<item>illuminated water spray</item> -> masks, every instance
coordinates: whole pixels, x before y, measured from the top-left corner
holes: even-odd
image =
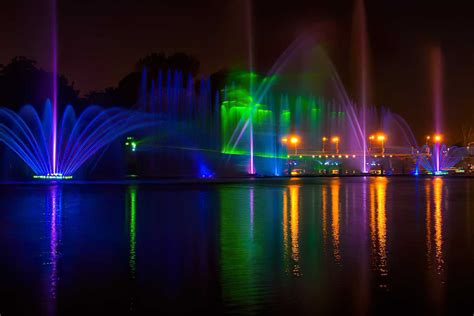
[[[31,105],[26,105],[17,113],[7,108],[0,108],[0,141],[16,154],[30,167],[34,178],[45,179],[70,179],[75,172],[88,160],[117,138],[131,131],[155,125],[159,122],[156,117],[143,112],[113,108],[103,109],[97,106],[88,106],[78,116],[71,105],[66,106],[61,118],[58,117],[58,97],[57,36],[57,5],[56,0],[51,0],[51,20],[52,98],[46,101],[42,115]]]
[[[442,53],[439,45],[432,48],[430,52],[430,69],[432,93],[433,111],[433,115],[435,127],[435,131],[438,135],[441,133],[442,125],[442,114],[443,92],[443,72]],[[442,149],[441,142],[435,142],[433,148],[433,154],[435,158],[436,173],[441,173],[441,164],[440,166],[442,152],[441,151]]]
[[[435,127],[435,133],[441,133],[443,128],[442,123],[443,91],[443,58],[441,49],[439,45],[432,48],[430,52],[430,69],[431,85],[432,91],[431,91],[433,106],[433,116]]]
[[[57,25],[57,0],[52,0],[51,21],[51,40],[52,74],[52,131],[51,135],[52,169],[52,175],[58,175],[57,164],[57,117],[58,107],[57,100],[58,96],[57,73],[58,75],[57,58],[58,60],[57,51],[57,38],[58,34]]]
[[[369,69],[369,57],[368,40],[365,9],[363,0],[356,0],[355,5],[353,22],[354,38],[354,51],[356,58],[356,72],[358,96],[358,102],[362,112],[361,114],[363,157],[363,166],[362,170],[365,174],[367,171],[367,131],[366,133],[367,125],[367,118],[368,94],[370,88]]]
[[[443,89],[444,85],[443,80],[443,58],[441,49],[439,45],[432,47],[429,52],[429,75],[431,87],[432,108],[433,118],[433,123],[435,127],[435,134],[426,137],[426,143],[421,149],[421,153],[417,158],[417,171],[419,166],[423,167],[429,174],[438,175],[447,174],[449,170],[458,164],[463,158],[469,154],[466,148],[454,146],[448,147],[443,143],[443,135],[441,134],[443,127],[442,119],[443,115]]]
[[[252,15],[251,0],[247,0],[247,25],[248,47],[249,70],[252,74],[254,65],[253,64],[253,48],[252,19]],[[254,145],[253,122],[253,108],[250,112],[250,116],[248,121],[249,125],[250,161],[249,174],[255,174],[256,172],[254,164]],[[250,96],[254,96],[254,87],[253,76],[250,76],[249,85]],[[256,105],[251,104],[251,109]]]
[[[440,134],[436,134],[431,137],[427,137],[427,142],[421,149],[421,153],[417,160],[417,164],[420,164],[429,174],[439,175],[446,174],[449,169],[452,168],[468,154],[466,148],[453,146],[448,148],[443,142],[443,136]],[[430,141],[434,145],[430,149]],[[427,155],[422,153],[430,153]]]

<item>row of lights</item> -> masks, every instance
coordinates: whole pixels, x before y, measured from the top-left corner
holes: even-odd
[[[348,158],[353,157],[351,158],[356,158],[356,155],[312,155],[312,158],[317,158],[315,157],[322,158],[331,158]],[[380,157],[385,158],[387,155],[383,154],[385,155],[373,155],[374,158]],[[394,156],[389,154],[388,157],[392,158]],[[303,155],[299,155],[299,158],[303,158]],[[290,158],[291,156],[292,155],[287,155],[287,158]]]
[[[300,142],[300,138],[298,136],[292,135],[294,136],[286,136],[282,138],[282,143],[286,144],[290,143],[294,145],[295,153],[296,156],[297,154],[297,146]],[[340,138],[339,136],[334,136],[330,138],[331,142],[335,144],[336,150],[336,154],[340,153],[339,152],[339,148]],[[329,139],[329,138],[324,136],[325,137],[322,137],[323,146],[322,147],[322,151],[325,152],[326,150],[326,144]],[[382,137],[382,142],[385,138],[385,135],[380,135],[377,137]]]
[[[294,136],[286,136],[282,138],[282,143],[286,144],[290,143],[295,146],[294,147],[295,151],[295,155],[297,155],[297,146],[300,142],[300,138],[297,136],[292,135]],[[330,141],[336,145],[336,153],[339,153],[339,146],[340,138],[337,136],[333,136]],[[322,138],[323,144],[323,153],[325,150],[325,144],[328,140],[327,136]]]
[[[378,134],[376,135],[370,135],[368,138],[371,143],[376,140],[381,143],[382,157],[385,153],[385,144],[387,136],[383,134]],[[295,155],[297,155],[297,146],[300,142],[300,137],[295,135],[291,136],[287,136],[282,138],[282,143],[287,144],[288,142],[294,145]],[[339,136],[331,136],[331,142],[335,144],[336,148],[336,154],[340,153],[339,152],[339,146],[340,140]],[[436,134],[432,136],[435,143],[440,143],[443,139],[442,135]],[[322,139],[322,151],[325,152],[326,150],[326,144],[329,138],[324,136]],[[431,136],[427,136],[426,141],[427,145],[430,140],[431,140]]]

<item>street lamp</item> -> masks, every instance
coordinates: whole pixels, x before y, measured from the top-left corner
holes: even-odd
[[[290,143],[293,144],[294,144],[295,151],[295,155],[297,155],[297,146],[300,141],[299,137],[295,136],[292,136],[290,139]]]
[[[386,135],[381,134],[377,136],[377,139],[380,143],[381,141],[381,147],[382,155],[384,155],[385,151],[384,145],[386,137],[384,136]]]
[[[325,152],[326,150],[326,143],[328,139],[327,137],[322,137],[322,152]]]
[[[336,153],[339,153],[339,146],[340,138],[337,136],[333,136],[335,137],[332,137],[331,141],[335,144],[336,148]]]
[[[300,138],[298,136],[294,135],[295,136],[286,136],[281,139],[282,143],[286,145],[289,143],[293,145],[294,145],[295,153],[296,156],[297,154],[297,146],[300,141]]]
[[[369,138],[369,151],[370,153],[373,145],[373,141],[375,140],[375,135],[370,135]]]
[[[439,143],[441,142],[443,137],[441,137],[443,136],[439,134],[435,134],[433,137],[435,143]]]

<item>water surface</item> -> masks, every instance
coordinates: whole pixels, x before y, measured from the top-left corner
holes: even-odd
[[[436,314],[455,313],[471,315],[474,311],[474,207],[474,178],[413,178],[356,177],[352,178],[324,178],[284,179],[214,183],[140,183],[16,184],[0,185],[0,246],[2,250],[0,265],[0,311],[1,315],[38,314],[49,315],[119,313],[137,314],[195,312],[243,313],[258,314],[269,311],[284,314],[330,313],[359,314],[391,314],[403,307],[407,313],[425,313]]]

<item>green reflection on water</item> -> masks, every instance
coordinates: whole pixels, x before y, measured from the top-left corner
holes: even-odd
[[[255,241],[256,235],[258,231],[254,225],[254,212],[256,209],[252,198],[253,188],[249,190],[234,188],[223,188],[219,190],[220,200],[220,260],[223,286],[222,293],[224,301],[230,305],[237,305],[254,306],[256,301],[258,277],[256,273],[256,262],[259,255],[258,245]]]
[[[129,265],[131,273],[132,278],[135,278],[136,270],[136,191],[137,191],[135,186],[129,186],[128,190],[127,199],[127,206],[129,210],[129,235],[130,239],[129,254]]]

